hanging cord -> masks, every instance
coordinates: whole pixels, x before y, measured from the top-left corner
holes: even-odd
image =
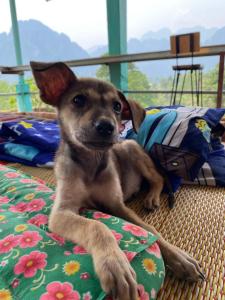
[[[177,43],[176,48],[177,46],[176,55],[176,65],[177,69],[175,69],[174,77],[173,81],[172,92],[171,96],[170,105],[175,105],[176,99],[177,86],[178,84],[177,79],[179,82],[178,67],[178,58],[179,46]]]
[[[185,71],[183,79],[182,87],[181,92],[179,104],[181,104],[181,100],[183,95],[184,86],[187,72]]]
[[[201,93],[200,95],[201,101],[201,107],[203,107],[203,72],[201,68],[200,71],[200,89]]]
[[[192,102],[192,106],[194,106],[193,92],[193,70],[190,71],[190,75],[191,79],[190,77],[191,81],[191,88]]]
[[[181,70],[177,71],[176,83],[174,95],[173,105],[176,105],[176,98],[178,85],[180,76],[180,71]]]
[[[199,105],[199,88],[198,84],[199,86],[198,81],[198,70],[194,70],[195,83],[196,87],[195,85],[196,93],[196,103],[198,107]]]
[[[191,74],[191,88],[192,102],[192,106],[194,106],[194,101],[193,92],[194,94],[193,87],[193,72],[194,56],[194,38],[193,34],[191,34],[190,39],[190,45],[191,55],[192,53],[191,58],[191,63],[192,65],[191,72],[190,76]]]
[[[172,88],[170,101],[170,105],[172,105],[174,94],[175,85],[176,73],[176,69],[174,75],[173,79]]]

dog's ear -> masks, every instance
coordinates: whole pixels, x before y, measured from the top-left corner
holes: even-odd
[[[57,106],[63,93],[67,90],[69,86],[77,80],[76,76],[74,74],[68,66],[62,62],[50,63],[35,62],[31,61],[30,64],[36,83],[40,91],[40,97],[44,102],[53,106]]]
[[[127,100],[123,93],[120,91],[118,91],[119,96],[122,102],[123,108],[122,107],[121,119],[124,120],[132,120],[133,127],[136,133],[137,133],[138,130],[145,117],[146,113],[144,109],[136,102],[131,100]]]

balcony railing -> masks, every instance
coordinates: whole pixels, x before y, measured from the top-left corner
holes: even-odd
[[[179,58],[185,58],[192,57],[192,54],[173,55],[169,50],[167,51],[161,51],[141,53],[121,55],[115,56],[106,56],[98,58],[94,58],[75,60],[64,61],[68,66],[73,67],[78,67],[96,65],[108,65],[118,63],[138,62],[143,61],[169,60]],[[218,80],[218,87],[217,91],[210,91],[204,90],[199,93],[203,93],[201,94],[217,95],[217,107],[222,107],[222,98],[225,91],[223,89],[224,71],[224,67],[225,45],[218,45],[214,46],[209,46],[201,47],[200,51],[193,54],[193,57],[198,57],[219,56],[220,58]],[[23,74],[23,73],[31,70],[29,65],[23,65],[21,66],[14,66],[10,67],[6,66],[0,66],[0,72],[3,74]],[[173,91],[167,90],[151,90],[147,91],[133,90],[128,90],[127,93],[134,93],[165,94],[169,94]],[[21,93],[0,93],[0,96],[14,96],[21,95]],[[178,91],[175,93],[190,94],[193,92],[184,90],[186,91]],[[35,92],[28,94],[36,94]]]

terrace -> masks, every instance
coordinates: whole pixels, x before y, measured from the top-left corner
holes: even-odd
[[[149,213],[140,204],[141,195],[128,204],[145,222],[153,224],[162,234],[169,241],[194,255],[201,263],[206,273],[206,281],[202,283],[191,284],[176,279],[168,272],[163,286],[158,295],[157,299],[167,300],[178,299],[223,299],[225,295],[223,278],[224,274],[224,243],[223,236],[225,227],[224,220],[224,203],[225,187],[219,187],[214,181],[213,186],[198,179],[198,184],[189,185],[184,184],[175,194],[176,199],[175,206],[172,210],[168,208],[167,195],[162,195],[160,210]],[[161,105],[169,106],[173,88],[169,89],[152,89],[146,90],[128,89],[128,63],[151,61],[163,61],[168,60],[175,65],[177,61],[182,64],[183,59],[193,59],[197,63],[199,58],[213,56],[218,57],[218,73],[217,88],[212,90],[210,86],[200,90],[195,88],[191,90],[186,84],[184,89],[179,88],[174,92],[180,96],[184,96],[199,95],[203,96],[203,104],[206,99],[212,108],[224,108],[224,67],[225,45],[211,45],[200,47],[199,51],[179,53],[174,54],[171,50],[131,54],[127,54],[127,0],[117,0],[113,1],[107,0],[108,38],[109,47],[107,56],[93,58],[64,61],[71,68],[90,66],[107,66],[110,76],[110,81],[128,97],[137,98],[142,94],[152,95],[157,99],[158,95],[163,95],[165,100]],[[15,0],[9,0],[11,15],[17,66],[0,66],[1,75],[18,75],[18,83],[15,91],[7,93],[0,92],[0,101],[6,103],[11,96],[17,102],[17,111],[13,110],[8,105],[8,111],[1,111],[1,116],[8,118],[12,113],[13,119],[20,118],[26,122],[35,118],[43,120],[56,118],[54,110],[43,104],[39,98],[37,89],[32,91],[24,76],[31,71],[30,66],[23,64],[16,10]],[[52,169],[32,167],[16,162],[7,162],[7,166],[15,168],[20,171],[43,180],[51,185],[55,185],[55,180]]]

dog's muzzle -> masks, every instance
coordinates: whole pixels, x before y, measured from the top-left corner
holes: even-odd
[[[94,123],[95,129],[97,133],[100,137],[109,138],[114,134],[115,126],[110,120],[108,120],[102,119],[104,120],[99,120]]]

